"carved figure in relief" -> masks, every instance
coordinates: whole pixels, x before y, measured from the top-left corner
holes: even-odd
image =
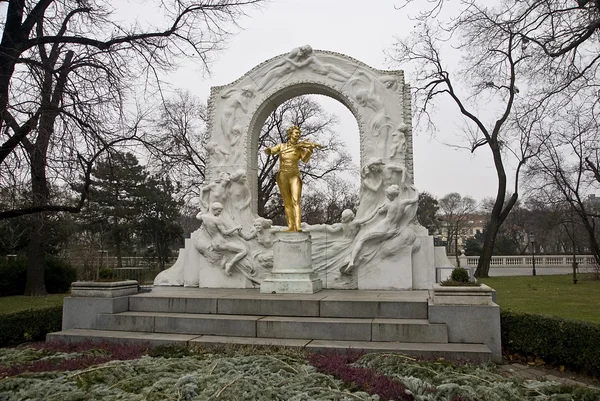
[[[274,242],[274,233],[279,231],[279,227],[275,229],[272,225],[272,220],[259,217],[253,221],[253,229],[247,234],[241,233],[242,237],[247,241],[256,238],[259,245],[258,249],[255,248],[251,256],[262,266],[268,268],[272,268],[273,264],[273,253],[272,249]]]
[[[369,118],[368,125],[372,137],[367,138],[367,143],[374,153],[383,157],[387,154],[386,144],[388,137],[395,129],[391,119],[387,113],[383,102],[377,92],[376,84],[383,85],[376,78],[370,78],[364,71],[358,71],[355,78],[350,81],[352,88],[358,87],[355,91],[355,97],[358,104],[362,107],[372,110],[374,114]]]
[[[237,170],[231,177],[231,188],[230,192],[231,196],[231,200],[234,207],[240,209],[238,210],[243,210],[249,207],[251,200],[250,189],[248,188],[246,172],[243,170]]]
[[[220,216],[223,210],[223,206],[220,202],[215,202],[210,205],[209,212],[201,212],[195,217],[203,223],[201,229],[204,229],[211,242],[208,248],[208,252],[212,252],[222,256],[222,267],[227,275],[231,275],[231,270],[241,259],[245,257],[247,253],[244,247],[236,244],[234,241],[226,238],[237,232],[240,233],[242,229],[241,225],[228,228]],[[228,262],[226,259],[228,253],[233,253],[234,255]]]
[[[207,211],[212,203],[218,202],[224,205],[227,199],[227,190],[229,186],[230,182],[230,176],[227,172],[222,172],[215,180],[204,186],[200,190],[199,196],[201,204],[201,208],[203,211]]]
[[[379,76],[379,81],[383,83],[387,89],[389,89],[393,91],[396,91],[398,87],[398,81],[396,76],[389,75]]]
[[[369,215],[371,211],[381,205],[385,199],[385,195],[382,188],[383,180],[383,170],[384,162],[379,158],[370,158],[361,170],[361,182],[359,206],[357,211],[357,215],[362,218],[366,215]]]
[[[365,219],[367,222],[378,214],[386,216],[367,231],[365,234],[358,237],[351,254],[349,264],[340,271],[343,273],[349,273],[356,265],[358,255],[367,241],[373,241],[384,242],[399,234],[406,227],[414,217],[411,206],[417,204],[418,200],[418,193],[412,184],[409,188],[414,191],[414,196],[408,199],[399,199],[400,189],[397,185],[391,185],[386,190],[386,194],[388,201],[376,209]]]
[[[391,185],[398,185],[401,189],[405,189],[407,184],[407,172],[405,167],[403,164],[387,163],[383,169],[383,184],[385,188]]]
[[[408,132],[408,126],[403,123],[396,129],[391,131],[388,139],[388,146],[386,147],[388,150],[388,157],[395,160],[396,156],[403,155],[406,149],[406,140],[405,133]]]
[[[221,125],[222,131],[231,146],[235,145],[241,135],[242,130],[239,124],[235,124],[248,112],[248,105],[254,96],[254,92],[249,87],[244,87],[240,89],[236,88],[229,89],[220,95],[222,99],[228,99],[225,103],[221,118]],[[239,132],[233,132],[235,126]]]
[[[284,208],[288,227],[286,231],[301,231],[301,209],[300,204],[302,189],[302,182],[298,165],[300,160],[307,164],[315,148],[323,149],[322,145],[313,142],[303,141],[299,141],[301,133],[300,127],[292,126],[287,130],[288,142],[279,144],[265,149],[266,155],[279,155],[280,169],[277,174],[276,181],[284,203]]]
[[[273,246],[275,239],[274,234],[280,230],[279,226],[276,228],[272,226],[272,220],[260,217],[255,219],[253,224],[256,235],[257,240],[259,244],[266,248],[270,248]]]
[[[274,65],[271,69],[257,85],[260,91],[267,90],[280,81],[288,78],[298,69],[306,68],[315,73],[326,76],[333,80],[341,82],[346,82],[351,76],[351,74],[336,66],[330,63],[321,62],[314,54],[312,47],[308,45],[304,45],[293,49],[278,63]]]
[[[234,153],[240,138],[241,140],[242,132],[242,127],[238,125],[234,125],[231,129],[230,133],[231,135],[229,139],[230,139],[230,145],[232,146]]]
[[[286,78],[290,75],[297,69],[296,65],[291,61],[297,58],[302,51],[300,47],[293,49],[278,63],[274,65],[271,69],[257,84],[258,90],[261,91],[265,91],[277,83],[277,82]]]
[[[251,224],[254,219],[254,217],[250,209],[251,197],[251,193],[248,185],[246,171],[242,169],[236,171],[231,177],[229,192],[229,198],[232,214],[240,216],[240,222],[243,224]]]
[[[208,155],[213,157],[215,161],[216,165],[220,166],[225,165],[228,159],[229,153],[225,149],[215,142],[209,142],[205,145]]]
[[[234,165],[238,163],[239,159],[245,148],[245,146],[240,140],[242,137],[242,126],[235,124],[231,129],[229,139],[230,150],[231,154],[229,158],[229,164]]]
[[[295,59],[289,60],[298,68],[306,67],[313,72],[327,77],[342,83],[346,81],[353,75],[334,65],[335,64],[321,62],[314,54],[312,47],[308,45],[305,45],[300,48],[301,50]]]
[[[385,113],[384,105],[376,90],[376,80],[368,78],[367,74],[362,71],[358,71],[356,75],[363,78],[355,78],[350,81],[351,85],[355,87],[357,83],[362,84],[359,88],[355,90],[355,97],[359,105],[373,110],[375,114],[370,120],[370,125],[372,126],[380,127],[385,125],[389,122],[389,118]],[[380,135],[380,129],[372,129],[374,135]]]
[[[328,232],[334,234],[342,234],[345,239],[354,239],[358,233],[362,225],[366,223],[367,219],[361,219],[355,220],[355,215],[353,211],[349,209],[345,209],[342,213],[341,218],[341,222],[330,225],[325,224],[311,225],[312,226],[307,225],[303,226],[307,232]]]

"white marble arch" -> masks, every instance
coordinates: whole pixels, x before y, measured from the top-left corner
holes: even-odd
[[[430,288],[434,281],[433,241],[424,228],[405,219],[385,243],[370,244],[364,254],[358,253],[352,271],[345,272],[343,266],[348,263],[354,244],[377,228],[387,215],[375,212],[386,202],[386,188],[397,184],[402,191],[397,201],[412,199],[418,194],[412,184],[413,163],[410,88],[404,81],[404,72],[379,70],[343,54],[313,49],[306,44],[263,62],[230,84],[212,88],[209,101],[208,142],[213,150],[208,153],[204,207],[201,213],[216,222],[223,221],[222,237],[215,243],[201,229],[192,235],[176,264],[156,278],[155,284],[209,287],[246,287],[259,285],[272,262],[269,248],[252,227],[252,221],[257,218],[257,181],[258,137],[268,115],[287,99],[306,94],[319,94],[328,96],[344,104],[357,119],[361,146],[361,204],[356,213],[356,221],[363,220],[374,213],[375,217],[366,224],[348,230],[314,231],[313,263],[325,286],[329,288],[393,289]],[[227,203],[241,194],[239,177],[242,172],[247,177],[248,207],[240,211],[243,200],[234,205]],[[223,213],[215,219],[205,207],[215,201],[222,203]],[[416,206],[411,204],[406,207],[406,214],[414,217]],[[232,258],[238,261],[232,266]]]
[[[288,99],[305,94],[318,94],[328,96],[345,105],[355,117],[358,123],[361,147],[361,168],[370,158],[380,158],[387,163],[406,166],[407,177],[412,177],[413,165],[410,89],[404,81],[404,71],[378,70],[348,56],[338,53],[312,49],[301,67],[293,66],[295,50],[308,47],[302,46],[285,54],[279,55],[260,64],[231,84],[212,88],[209,103],[209,141],[231,151],[227,163],[223,163],[222,156],[211,153],[207,163],[207,180],[211,181],[224,171],[231,173],[241,168],[248,172],[248,177],[253,196],[252,207],[256,212],[256,180],[258,147],[257,143],[260,131],[269,113]],[[403,143],[394,156],[387,152],[391,147],[390,143],[400,136]],[[269,77],[274,71],[279,72]]]

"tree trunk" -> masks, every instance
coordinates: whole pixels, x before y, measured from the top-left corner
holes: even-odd
[[[119,268],[123,267],[122,264],[122,238],[120,229],[116,229],[114,235],[115,251],[117,259],[117,267]]]
[[[62,65],[65,69],[60,74],[53,92],[53,79],[51,69],[46,70],[42,84],[42,93],[38,131],[38,135],[34,144],[24,138],[23,143],[30,157],[32,200],[33,206],[47,205],[50,197],[50,193],[46,174],[47,162],[47,154],[50,140],[53,134],[55,121],[58,115],[58,106],[62,98],[67,75],[66,67],[70,65],[74,53],[69,50]],[[47,231],[43,213],[38,213],[35,218],[28,253],[27,279],[25,291],[25,295],[32,296],[41,296],[47,294],[45,287],[44,266],[46,251]]]
[[[458,227],[456,227],[454,237],[455,237],[454,246],[455,249],[454,250],[456,261],[456,266],[458,267],[462,267],[464,268],[466,266],[460,266],[460,261],[458,249]]]
[[[580,215],[589,240],[590,245],[590,249],[594,257],[596,264],[600,265],[600,248],[595,236],[595,230],[593,226],[592,226],[587,218],[587,215],[584,211],[584,216]]]
[[[477,268],[475,273],[475,277],[481,278],[485,278],[489,277],[489,272],[491,259],[493,255],[494,246],[496,237],[500,227],[500,224],[497,217],[492,215],[491,218],[486,227],[486,233],[482,250],[482,253],[479,259]]]
[[[499,144],[495,141],[490,144],[498,179],[498,189],[494,205],[491,212],[490,220],[486,228],[486,233],[482,251],[474,277],[480,277],[484,278],[489,277],[490,262],[493,255],[495,240],[501,226],[508,214],[515,204],[518,198],[517,187],[505,206],[504,204],[507,184],[507,178],[504,168]]]
[[[47,232],[44,220],[44,213],[38,213],[34,215],[34,219],[28,251],[27,270],[27,277],[24,295],[29,296],[44,296],[48,294],[45,287],[45,267],[44,262],[46,251],[46,238]]]
[[[24,296],[42,296],[47,295],[45,287],[44,262],[46,253],[46,240],[47,234],[46,225],[44,219],[44,213],[38,213],[34,215],[34,219],[28,252],[27,271],[27,278]],[[31,163],[31,178],[33,202],[34,206],[47,204],[49,196],[49,191],[45,172],[46,168],[46,161],[45,150],[42,145],[40,149],[40,143],[45,141],[38,141],[30,153]],[[39,137],[43,136],[41,128]]]

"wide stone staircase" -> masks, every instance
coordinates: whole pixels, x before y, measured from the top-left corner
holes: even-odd
[[[256,289],[193,289],[160,287],[148,292],[128,296],[128,310],[117,313],[98,313],[95,328],[72,328],[49,334],[46,340],[81,341],[90,340],[147,343],[151,345],[170,344],[211,346],[225,344],[268,345],[303,347],[312,351],[355,348],[370,352],[397,352],[419,357],[456,359],[486,362],[491,360],[491,350],[483,344],[449,343],[447,324],[430,323],[428,319],[428,291],[360,291],[324,290],[315,294],[261,294]]]

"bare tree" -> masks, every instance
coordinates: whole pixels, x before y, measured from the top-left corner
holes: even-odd
[[[282,205],[278,202],[276,179],[278,156],[267,155],[262,152],[263,148],[287,141],[287,130],[292,124],[301,127],[303,138],[325,145],[328,149],[315,152],[308,164],[300,164],[301,175],[307,189],[314,183],[325,178],[333,176],[341,172],[353,170],[351,159],[343,143],[332,130],[337,121],[337,116],[326,113],[319,103],[309,96],[300,96],[283,103],[270,115],[264,125],[259,138],[258,214],[266,218],[273,218],[277,215],[283,215]]]
[[[422,20],[439,17],[445,6],[452,9],[461,11],[470,7],[487,3],[491,6],[498,5],[504,14],[498,21],[509,21],[522,23],[524,28],[523,34],[527,39],[526,45],[530,42],[538,47],[549,58],[560,58],[564,56],[571,56],[578,51],[580,46],[584,47],[594,41],[594,36],[600,29],[600,3],[596,0],[543,0],[499,1],[493,2],[477,0],[460,0],[458,7],[454,1],[451,6],[446,6],[447,0],[426,0],[426,5],[419,1],[420,10],[417,19]],[[414,0],[404,0],[398,8],[402,9],[417,2]],[[577,60],[573,56],[569,63]]]
[[[161,1],[155,4],[165,16],[165,26],[159,29],[118,21],[108,1],[87,0],[75,2],[52,0],[41,0],[31,3],[20,0],[9,0],[0,45],[0,117],[2,141],[0,152],[1,185],[22,188],[31,187],[30,204],[19,205],[14,209],[0,211],[0,219],[35,213],[30,241],[27,295],[44,295],[43,260],[45,252],[44,213],[61,211],[79,212],[85,203],[93,164],[102,153],[116,144],[136,137],[139,119],[135,119],[128,128],[126,107],[134,94],[127,91],[137,76],[157,77],[158,71],[171,68],[177,56],[194,54],[205,64],[209,53],[215,50],[227,34],[226,25],[236,20],[245,6],[257,3],[261,0],[221,0],[198,2],[181,0]],[[50,182],[64,182],[80,189],[78,200],[69,204],[51,203],[49,187]]]
[[[59,76],[68,68],[74,54],[102,54],[112,58],[139,60],[146,73],[152,73],[159,68],[171,68],[175,56],[193,54],[206,64],[208,54],[219,47],[223,39],[228,33],[225,26],[240,16],[245,6],[257,4],[262,0],[214,0],[201,2],[182,0],[160,1],[157,8],[166,16],[164,29],[140,26],[138,22],[130,26],[118,23],[118,18],[111,11],[108,1],[92,0],[73,2],[53,0],[42,0],[29,4],[21,0],[9,0],[0,49],[0,114],[5,138],[0,150],[0,163],[38,126],[39,114],[18,108],[11,93],[11,84],[30,81],[18,77],[22,70],[37,66]],[[60,65],[45,66],[40,64],[38,55],[46,50],[47,44],[56,50],[50,54],[56,64],[59,56],[63,56]],[[88,67],[94,69],[106,69],[109,74],[107,66],[90,62]],[[128,72],[140,73],[129,63]],[[128,70],[119,70],[122,75]]]
[[[462,196],[457,193],[450,193],[441,198],[438,203],[442,215],[441,219],[446,230],[448,245],[448,250],[453,249],[458,266],[459,260],[459,254],[458,247],[459,239],[469,233],[472,224],[470,223],[477,208],[477,203],[471,196]]]
[[[429,129],[435,130],[435,121],[432,116],[441,100],[450,101],[464,118],[471,152],[485,147],[489,150],[495,167],[498,183],[495,201],[487,228],[483,249],[476,272],[477,277],[487,277],[495,240],[499,229],[518,198],[520,168],[537,152],[537,143],[542,139],[531,136],[532,128],[538,120],[538,113],[530,115],[525,112],[517,112],[515,105],[524,101],[516,84],[518,78],[527,64],[528,56],[523,50],[522,36],[512,25],[497,23],[495,10],[477,6],[473,0],[466,9],[448,25],[443,27],[436,23],[433,15],[424,16],[415,33],[408,39],[398,41],[389,55],[399,64],[408,63],[414,65],[415,75],[414,101],[418,121],[427,125]],[[462,57],[462,67],[457,74],[450,71],[442,59],[442,45],[451,46],[450,39],[457,37],[456,45]],[[511,197],[506,201],[508,181],[506,164],[509,159],[515,167],[514,187]],[[479,101],[487,105],[486,110],[478,108]],[[512,118],[517,113],[519,118]]]
[[[194,197],[199,195],[198,191],[205,178],[206,156],[206,106],[197,98],[187,91],[178,91],[173,97],[165,100],[161,105],[159,115],[153,122],[154,128],[144,135],[144,142],[151,156],[148,164],[158,173],[169,175],[174,182],[178,183],[180,196],[189,204]]]
[[[283,205],[278,194],[276,175],[278,168],[278,157],[265,155],[262,150],[266,147],[287,141],[287,129],[292,125],[301,126],[303,138],[316,141],[327,146],[326,150],[314,152],[309,164],[301,164],[301,172],[304,183],[303,210],[308,222],[329,222],[339,218],[343,209],[338,210],[333,206],[337,197],[341,206],[353,207],[356,190],[348,180],[353,169],[351,158],[342,142],[333,130],[338,121],[337,116],[327,113],[312,96],[299,96],[284,103],[271,113],[264,124],[258,140],[259,160],[258,187],[258,215],[275,220],[275,224],[285,224]],[[206,121],[206,107],[197,99],[187,92],[179,92],[173,97],[165,101],[152,131],[144,134],[144,141],[151,154],[151,164],[156,169],[170,176],[173,181],[180,184],[182,194],[188,204],[192,203],[205,177],[207,144]]]
[[[596,218],[600,218],[600,209],[598,204],[588,198],[600,188],[600,178],[597,174],[599,149],[598,144],[598,119],[596,113],[590,113],[587,102],[579,102],[575,98],[570,108],[563,110],[549,122],[546,128],[554,132],[552,141],[547,141],[542,152],[528,168],[527,172],[532,192],[546,199],[548,203],[561,204],[570,211],[563,220],[565,229],[569,234],[569,226],[573,221],[574,216],[586,233],[590,251],[594,256],[597,264],[600,264],[600,247],[596,237]],[[576,231],[572,227],[573,237]]]
[[[318,187],[309,190],[305,196],[303,196],[302,211],[303,221],[310,225],[317,224],[331,224],[340,222],[342,213],[345,209],[349,209],[355,212],[357,208],[359,199],[357,187],[352,182],[337,175],[331,175],[321,181]]]

